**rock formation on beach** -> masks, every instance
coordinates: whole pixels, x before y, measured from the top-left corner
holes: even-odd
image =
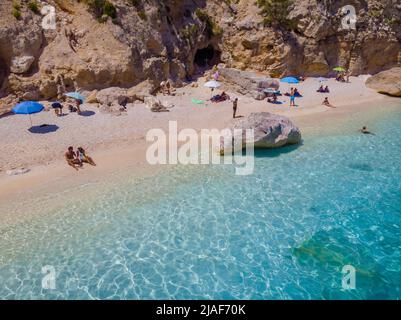
[[[392,96],[401,97],[401,67],[394,68],[379,73],[371,77],[366,81],[366,85],[380,93],[386,94]]]
[[[176,86],[218,63],[224,63],[226,67],[249,71],[263,72],[266,76],[299,75],[323,76],[329,75],[333,67],[339,65],[346,67],[352,75],[375,73],[401,64],[401,4],[395,0],[363,0],[331,1],[305,0],[292,1],[260,0],[25,0],[2,0],[0,11],[0,96],[0,108],[13,103],[18,99],[34,100],[55,98],[64,91],[81,90],[90,91],[116,87],[141,91],[142,99],[157,88],[162,80],[170,79]],[[344,29],[342,8],[346,5],[354,5],[357,18],[356,29]],[[44,29],[42,24],[49,19],[49,15],[42,15],[40,10],[47,5],[52,5],[56,11],[55,29]],[[146,90],[136,87],[146,80]]]
[[[243,71],[232,68],[226,68],[222,67],[218,69],[221,79],[230,87],[235,91],[245,95],[250,96],[258,100],[262,100],[266,97],[262,90],[269,88],[279,89],[279,81],[265,76],[259,75],[253,72],[247,71]]]
[[[220,150],[220,154],[224,154],[232,151],[232,147],[235,150],[241,150],[248,144],[252,145],[256,148],[276,148],[288,145],[300,143],[302,138],[300,130],[286,117],[265,112],[251,113],[247,118],[242,119],[235,123],[230,129],[231,135],[235,136],[234,142],[234,146],[233,146],[232,139],[229,139],[228,135],[221,139]],[[253,130],[253,139],[249,140],[246,132],[247,128]],[[236,137],[238,133],[240,136]]]

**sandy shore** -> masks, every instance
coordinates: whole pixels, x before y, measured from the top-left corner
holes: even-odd
[[[232,122],[232,105],[229,101],[216,104],[208,102],[202,105],[197,105],[191,102],[192,98],[207,100],[210,96],[210,91],[202,86],[204,79],[200,79],[198,88],[188,87],[178,89],[176,96],[165,97],[161,96],[161,100],[172,102],[176,106],[170,112],[152,113],[142,104],[129,105],[127,113],[121,116],[116,116],[100,113],[95,106],[85,105],[83,109],[89,111],[86,116],[71,114],[57,118],[52,111],[40,113],[32,116],[33,125],[50,124],[56,131],[45,133],[32,133],[27,130],[30,126],[29,117],[17,115],[0,118],[1,153],[0,154],[0,201],[8,201],[13,197],[28,193],[45,192],[49,190],[62,190],[66,183],[81,184],[101,179],[110,173],[128,170],[139,175],[156,173],[161,168],[148,165],[145,158],[146,149],[149,144],[145,140],[147,131],[154,128],[167,129],[169,120],[177,120],[179,129],[192,128],[199,130],[205,128],[213,128],[222,129]],[[229,92],[230,96],[239,98],[238,115],[246,116],[252,112],[268,111],[290,117],[303,131],[317,129],[323,120],[332,120],[338,117],[346,117],[349,113],[362,111],[378,104],[398,101],[378,94],[364,86],[366,77],[351,77],[350,83],[339,83],[331,79],[323,84],[330,87],[331,92],[327,94],[316,93],[319,83],[316,79],[310,78],[295,87],[305,96],[296,100],[297,107],[289,108],[289,97],[279,97],[283,105],[275,105]],[[66,149],[70,144],[75,147],[83,146],[99,165],[95,167],[87,166],[78,173],[66,165],[63,156]],[[17,168],[29,168],[30,172],[17,176],[8,176],[5,171]],[[320,104],[326,96],[336,108],[325,107]],[[285,84],[281,86],[282,93],[288,90],[289,86]]]

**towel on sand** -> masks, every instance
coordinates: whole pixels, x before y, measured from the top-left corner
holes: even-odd
[[[204,104],[204,101],[202,100],[194,99],[190,100],[193,102],[191,103],[200,104]]]

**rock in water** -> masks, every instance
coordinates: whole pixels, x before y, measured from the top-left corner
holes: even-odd
[[[377,92],[397,97],[401,97],[401,67],[397,67],[379,73],[369,78],[366,82],[366,86],[377,91]]]
[[[263,112],[259,113],[253,113],[246,118],[239,121],[230,130],[235,133],[234,129],[242,129],[242,139],[235,140],[234,149],[239,150],[245,147],[247,143],[253,143],[255,148],[276,148],[292,144],[297,144],[301,142],[301,133],[298,127],[296,127],[287,117],[272,114],[267,112]],[[228,139],[226,135],[221,141],[220,148],[220,154],[231,152],[232,148],[232,139]],[[246,141],[246,129],[254,129],[254,136],[252,141]]]

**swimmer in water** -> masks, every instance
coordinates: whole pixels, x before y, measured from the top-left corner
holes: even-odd
[[[370,132],[367,128],[366,126],[363,126],[361,130],[360,128],[360,132],[364,134],[370,134],[374,135],[374,133]]]

